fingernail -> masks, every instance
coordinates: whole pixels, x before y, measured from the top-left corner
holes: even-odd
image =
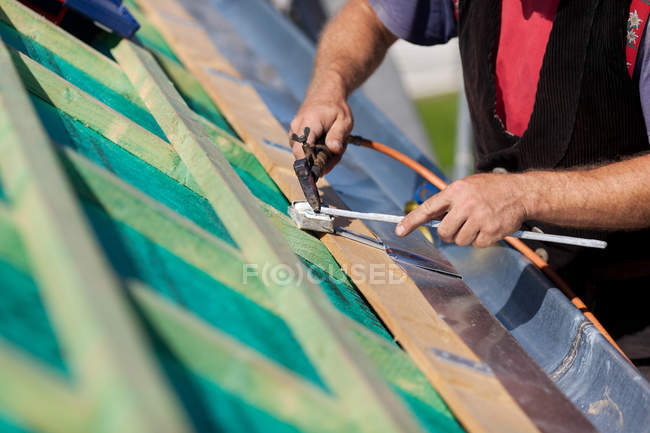
[[[401,236],[403,236],[405,232],[404,226],[398,225],[395,230],[396,235]]]
[[[330,142],[329,146],[332,150],[337,151],[337,152],[341,150],[342,147],[340,142],[335,140],[335,141]]]

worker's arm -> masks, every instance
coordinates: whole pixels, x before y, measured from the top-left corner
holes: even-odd
[[[446,242],[485,247],[519,229],[524,220],[533,220],[571,227],[624,230],[650,227],[650,154],[592,169],[559,171],[534,171],[517,174],[480,174],[471,176],[453,183],[412,212],[397,226],[396,233],[401,236],[408,234],[421,224],[429,220],[444,217],[438,229],[439,236]]]
[[[335,156],[326,171],[339,161],[345,149],[345,141],[352,130],[353,122],[352,114],[346,101],[349,94],[364,82],[382,61],[388,48],[395,42],[396,37],[390,33],[378,18],[367,0],[350,0],[325,29],[318,47],[312,78],[303,103],[291,124],[291,132],[301,136],[305,127],[309,127],[311,131],[309,143],[325,134],[325,143]],[[296,142],[292,143],[294,155],[298,158],[304,157],[301,146]]]

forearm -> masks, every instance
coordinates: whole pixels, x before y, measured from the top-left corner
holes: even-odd
[[[526,193],[524,201],[527,219],[542,221],[563,226],[610,229],[632,229],[650,226],[650,154],[592,169],[548,172],[535,171],[516,175]]]
[[[328,172],[341,158],[346,147],[346,140],[353,127],[353,116],[347,101],[348,95],[367,79],[381,62],[388,48],[396,39],[379,20],[367,0],[349,0],[338,15],[328,24],[321,38],[317,52],[312,78],[304,101],[290,125],[289,138],[295,158],[305,158],[301,143],[292,140],[293,134],[300,136],[309,128],[307,142],[312,144],[319,138],[323,138],[332,155],[324,173]]]
[[[321,38],[317,52],[312,79],[307,94],[307,98],[313,95],[326,93],[335,98],[340,98],[344,99],[367,79],[382,61],[388,48],[397,39],[383,26],[366,0],[350,0],[327,26]]]
[[[396,235],[405,236],[418,226],[432,219],[442,219],[437,231],[442,240],[463,245],[472,244],[477,247],[485,247],[519,229],[524,221],[540,221],[567,227],[591,228],[617,230],[650,227],[650,154],[592,169],[559,171],[535,171],[511,174],[477,174],[454,182],[442,191],[427,200],[413,212],[409,213],[396,228]]]

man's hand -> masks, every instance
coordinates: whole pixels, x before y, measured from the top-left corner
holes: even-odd
[[[324,135],[326,145],[333,155],[323,174],[329,172],[341,158],[346,148],[346,140],[353,128],[353,118],[349,107],[344,98],[334,98],[326,91],[316,94],[309,95],[299,110],[296,116],[291,123],[290,137],[294,132],[298,136],[302,135],[305,127],[309,127],[311,131],[307,142],[311,144]],[[304,157],[302,145],[296,142],[291,142],[293,153],[297,159]]]
[[[395,230],[397,235],[405,236],[422,224],[433,219],[442,219],[438,229],[439,237],[446,242],[454,242],[459,245],[464,246],[471,244],[477,247],[486,247],[519,229],[522,224],[528,217],[525,201],[527,194],[525,176],[517,174],[478,174],[454,182],[441,192],[430,198],[414,211],[408,214]]]
[[[383,24],[375,13],[368,0],[348,0],[336,17],[326,26],[318,46],[312,78],[304,102],[290,126],[289,138],[294,133],[299,136],[303,135],[305,127],[309,127],[311,132],[307,143],[312,143],[322,137],[333,156],[325,172],[329,171],[341,158],[345,149],[346,140],[353,127],[352,114],[346,101],[349,94],[361,85],[380,64],[388,49],[397,39]],[[296,158],[304,157],[302,145],[291,141],[293,152]]]

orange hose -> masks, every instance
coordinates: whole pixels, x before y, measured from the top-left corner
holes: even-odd
[[[570,300],[574,306],[580,310],[583,314],[618,351],[631,363],[629,359],[602,325],[579,297],[573,291],[567,283],[536,253],[519,239],[511,237],[506,237],[505,240],[527,258],[551,280]],[[350,142],[365,147],[375,150],[388,156],[402,163],[416,172],[433,185],[441,191],[447,186],[446,182],[421,164],[400,152],[390,147],[380,143],[356,137],[350,137]]]

